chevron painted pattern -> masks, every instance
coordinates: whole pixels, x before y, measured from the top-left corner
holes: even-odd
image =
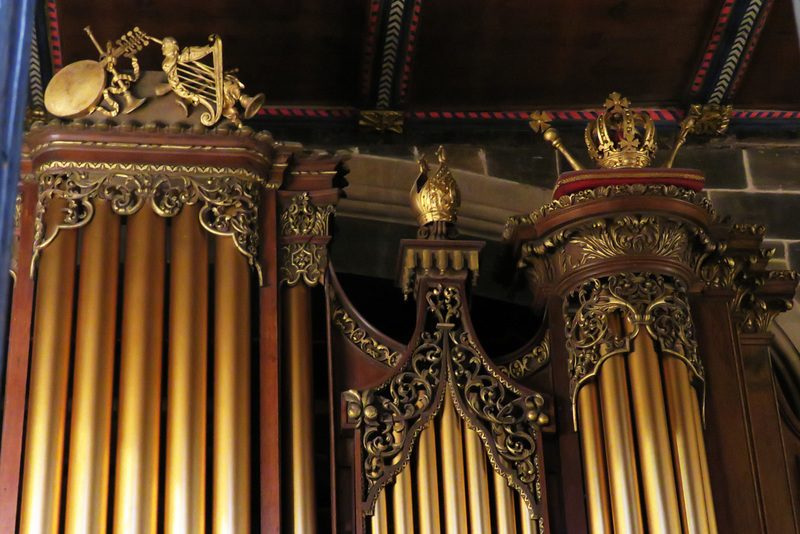
[[[34,24],[32,33],[30,63],[29,92],[29,106],[32,108],[44,109],[44,87],[37,36],[36,24]]]
[[[691,86],[690,93],[693,97],[697,95],[705,80],[715,53],[720,43],[724,31],[730,16],[734,4],[734,0],[725,0],[710,40],[703,55],[701,64]]]
[[[757,42],[768,16],[774,0],[767,0],[761,11],[757,25],[754,29],[747,48],[744,55],[740,61],[740,65],[733,83],[728,91],[729,98],[733,96],[738,88],[751,58]]]
[[[755,26],[763,5],[763,0],[751,0],[748,5],[737,31],[736,36],[726,58],[708,102],[712,104],[720,104],[725,96],[730,85],[733,79],[743,53],[753,30]]]
[[[402,23],[406,5],[406,0],[392,0],[390,8],[383,53],[382,69],[380,74],[378,87],[377,106],[378,109],[388,109],[390,105],[392,96],[392,89],[394,84],[395,68],[401,41],[402,29]]]

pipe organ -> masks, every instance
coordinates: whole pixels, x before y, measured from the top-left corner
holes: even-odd
[[[771,439],[781,428],[770,372],[758,364],[769,360],[770,321],[791,304],[798,273],[765,269],[771,253],[762,247],[763,227],[733,224],[702,195],[703,173],[687,169],[647,168],[655,149],[652,126],[612,95],[607,115],[588,126],[587,139],[600,170],[584,170],[566,149],[541,115],[533,123],[577,168],[560,176],[551,203],[508,221],[503,237],[518,272],[528,280],[539,334],[509,356],[485,351],[470,317],[470,290],[479,278],[483,242],[457,238],[460,192],[443,150],[435,172],[423,157],[410,197],[420,227],[416,238],[401,241],[396,295],[373,295],[387,311],[401,294],[416,302],[415,329],[409,339],[395,339],[376,330],[351,301],[329,258],[335,207],[343,193],[347,170],[344,156],[313,153],[242,126],[233,102],[210,102],[182,116],[174,95],[155,92],[164,79],[144,74],[136,89],[143,98],[125,119],[106,119],[100,110],[32,126],[26,136],[20,193],[19,233],[0,456],[0,531],[24,534],[244,533],[435,534],[717,533],[734,530],[785,533],[798,526],[769,499],[769,483],[790,481],[783,442]],[[177,62],[177,44],[138,33],[136,39],[160,42]],[[208,109],[230,121],[212,127]],[[245,119],[256,99],[241,96]]]

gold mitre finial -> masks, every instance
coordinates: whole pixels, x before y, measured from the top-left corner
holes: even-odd
[[[439,167],[434,176],[429,176],[430,168],[424,155],[419,160],[420,173],[415,181],[410,193],[411,203],[421,227],[419,236],[437,238],[452,237],[454,225],[456,221],[461,199],[458,186],[447,164],[444,148],[440,146],[436,153],[439,160]]]
[[[648,115],[631,111],[628,100],[616,92],[610,94],[605,103],[606,112],[601,114],[593,121],[588,124],[585,133],[585,139],[590,154],[600,168],[641,168],[649,165],[657,148],[655,140],[655,125]]]

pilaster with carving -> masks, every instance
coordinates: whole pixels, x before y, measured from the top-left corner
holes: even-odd
[[[312,203],[309,193],[301,192],[292,196],[289,205],[281,214],[279,224],[279,240],[280,244],[279,265],[279,274],[282,284],[292,286],[302,282],[311,287],[323,281],[328,262],[327,245],[330,239],[329,230],[329,218],[334,212],[334,205],[318,207]]]

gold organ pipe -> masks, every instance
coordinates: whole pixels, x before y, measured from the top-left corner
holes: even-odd
[[[418,458],[417,492],[419,523],[419,534],[440,534],[439,490],[436,445],[436,434],[434,424],[432,423],[420,434]]]
[[[288,463],[291,467],[292,487],[291,505],[293,517],[293,534],[312,534],[316,532],[314,478],[313,410],[312,403],[313,380],[312,369],[311,304],[311,289],[302,283],[284,289],[284,338],[284,346],[286,353],[286,365],[288,372],[289,414],[289,449],[290,457]],[[383,504],[385,510],[385,496]]]
[[[444,508],[445,530],[447,534],[464,534],[468,533],[464,471],[464,458],[462,446],[461,421],[456,411],[449,386],[444,393],[444,402],[441,419],[441,431],[440,440],[444,497]]]
[[[539,534],[538,526],[536,520],[530,518],[531,513],[524,500],[519,495],[518,500],[521,528],[521,534]]]
[[[490,511],[486,457],[481,439],[477,432],[471,429],[463,423],[463,434],[466,464],[470,528],[470,534],[491,534]]]
[[[72,320],[77,230],[63,230],[42,252],[39,261],[30,378],[30,388],[24,458],[24,463],[19,530],[21,534],[57,534],[60,511],[64,438]],[[44,215],[45,226],[48,232],[60,221],[65,203],[62,199],[52,199]]]
[[[250,282],[249,269],[246,259],[238,250],[230,237],[217,237],[216,244],[215,307],[214,407],[213,486],[213,533],[218,534],[238,534],[250,531],[250,365],[251,357],[250,334]]]
[[[67,486],[65,533],[70,534],[103,534],[107,530],[112,397],[114,373],[120,217],[114,214],[107,202],[95,200],[93,220],[83,229],[77,319],[78,326],[75,345],[74,377]]]
[[[114,499],[113,534],[147,534],[157,531],[157,515],[159,476],[159,450],[164,299],[165,275],[166,220],[147,206],[128,218],[122,321],[119,415]]]
[[[516,520],[514,510],[513,491],[504,477],[493,470],[494,484],[494,491],[496,511],[496,530],[497,534],[516,534]]]
[[[197,205],[186,205],[172,220],[172,243],[170,276],[169,349],[167,379],[167,424],[165,510],[165,530],[166,534],[205,533],[206,424],[207,375],[208,249],[207,237],[200,225]]]
[[[394,532],[401,533],[414,534],[415,530],[414,525],[411,474],[411,466],[406,466],[397,476],[393,485],[393,497],[392,499]]]
[[[652,534],[672,534],[680,531],[681,525],[675,478],[671,455],[669,431],[659,361],[652,339],[643,326],[633,340],[633,349],[627,358],[630,375],[630,387],[637,430],[636,434],[640,461],[643,467],[640,472],[645,497],[648,529]],[[635,328],[627,316],[624,321],[625,332],[630,335]]]
[[[705,506],[705,513],[708,520],[709,530],[710,534],[717,534],[717,527],[709,474],[706,450],[703,433],[703,428],[698,398],[694,391],[690,390],[692,404],[692,408],[691,412],[693,424],[697,438],[698,450],[700,462],[700,470],[703,483]],[[687,368],[687,374],[691,375]]]
[[[704,534],[710,532],[706,508],[705,490],[698,446],[698,438],[694,424],[692,394],[688,373],[684,363],[675,357],[668,356],[663,359],[663,366],[672,431],[673,449],[678,472],[682,501],[682,513],[688,534]]]
[[[608,488],[608,480],[603,439],[603,432],[600,413],[597,387],[596,383],[587,383],[578,392],[578,408],[586,494],[590,528],[592,534],[613,534],[612,520]]]
[[[387,513],[386,492],[385,489],[380,492],[375,504],[375,508],[371,520],[371,534],[388,534],[388,520]]]
[[[624,356],[616,355],[611,357],[602,364],[599,375],[599,386],[603,419],[603,426],[609,475],[612,515],[616,534],[637,534],[643,532],[643,526],[639,493],[633,430],[628,392],[627,376]]]

